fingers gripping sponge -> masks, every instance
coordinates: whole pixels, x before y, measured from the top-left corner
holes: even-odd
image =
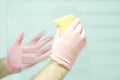
[[[60,29],[61,29],[61,34],[63,35],[67,28],[75,18],[75,16],[73,15],[69,15],[62,17],[55,20],[55,22]]]

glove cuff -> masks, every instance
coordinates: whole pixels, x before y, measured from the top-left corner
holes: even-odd
[[[11,66],[8,62],[7,60],[6,65],[6,67],[8,71],[9,72],[13,74],[13,73],[17,73],[21,72],[21,69],[18,69]]]
[[[60,57],[60,56],[51,55],[51,59],[64,67],[69,71],[69,69],[70,71],[72,66],[69,61],[65,59]]]
[[[8,72],[13,73],[15,72],[14,68],[9,64],[8,63],[7,61],[6,65],[6,69],[7,67]]]

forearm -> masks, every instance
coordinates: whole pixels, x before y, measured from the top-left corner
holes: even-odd
[[[6,67],[6,59],[0,59],[0,79],[10,74],[7,70]]]
[[[62,66],[53,61],[51,61],[49,65],[42,70],[33,80],[63,80],[63,79],[67,73],[68,72],[67,69],[66,69]]]

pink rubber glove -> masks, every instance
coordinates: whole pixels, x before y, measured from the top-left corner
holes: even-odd
[[[30,67],[36,64],[41,61],[46,59],[50,57],[50,55],[51,54],[47,53],[51,48],[51,44],[46,47],[42,48],[42,46],[46,44],[53,39],[52,38],[51,36],[50,36],[40,41],[39,40],[45,33],[45,31],[41,31],[38,35],[33,38],[27,45],[23,45],[21,44],[24,37],[23,32],[20,33],[9,49],[7,58],[7,62],[6,67],[10,73],[16,73],[21,72],[21,70],[27,67]]]
[[[65,33],[61,36],[61,33],[59,27],[56,34],[55,40],[53,44],[52,50],[51,59],[55,61],[59,64],[63,66],[68,70],[70,70],[75,61],[77,57],[84,47],[86,43],[86,39],[84,31],[81,26],[80,21],[80,19],[79,18],[75,19],[67,29]]]

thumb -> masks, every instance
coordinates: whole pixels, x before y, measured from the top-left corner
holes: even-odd
[[[59,27],[57,27],[57,29],[55,39],[57,39],[61,37],[61,31]]]
[[[22,32],[20,32],[16,39],[15,38],[14,44],[18,45],[21,44],[24,37],[24,33]]]

